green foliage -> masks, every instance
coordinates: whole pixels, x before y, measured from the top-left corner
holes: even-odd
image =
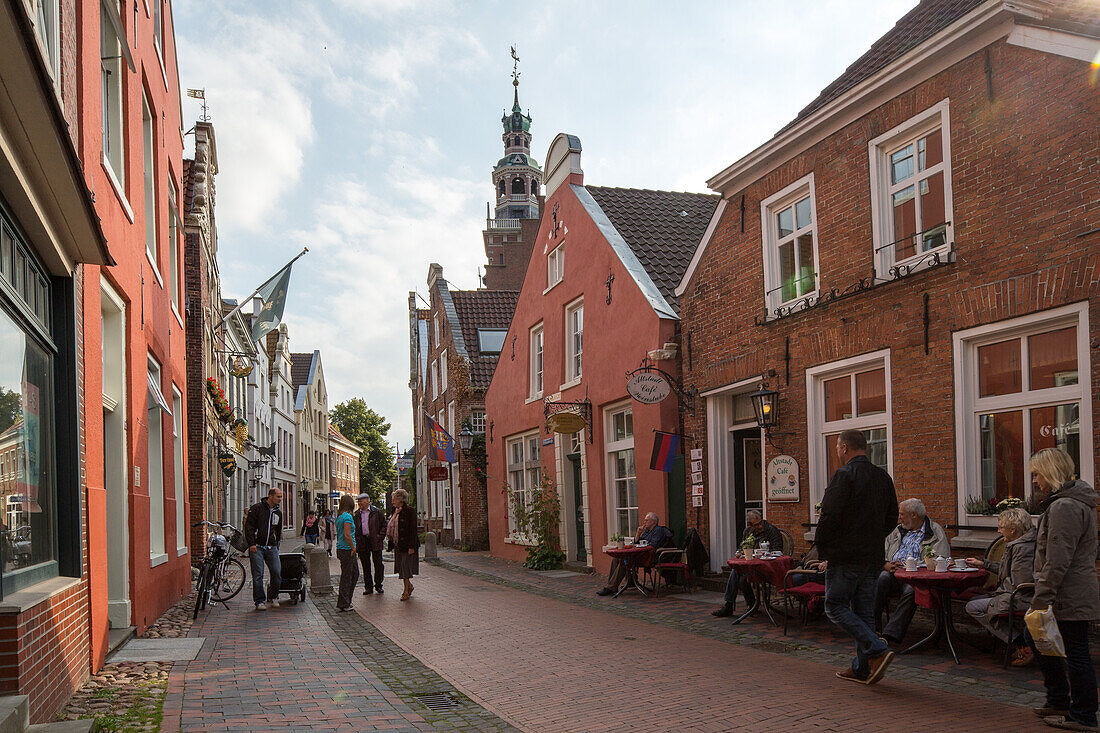
[[[748,532],[741,542],[742,549],[747,549],[751,550],[755,545],[755,536]]]
[[[559,540],[560,502],[556,488],[550,481],[545,473],[540,472],[539,485],[530,493],[530,504],[525,503],[521,492],[510,492],[517,531],[535,542],[534,546],[528,547],[525,567],[536,570],[550,570],[560,568],[565,559],[565,553],[561,550]]]
[[[21,393],[0,387],[0,433],[2,433],[14,424],[21,417]]]
[[[359,462],[361,492],[369,493],[376,502],[388,493],[396,477],[393,455],[386,438],[391,426],[383,417],[368,407],[362,398],[352,398],[333,407],[330,411],[330,419],[340,432],[363,450]]]

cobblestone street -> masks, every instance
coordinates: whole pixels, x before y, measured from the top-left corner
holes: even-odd
[[[767,621],[753,620],[738,628],[709,617],[712,595],[636,599],[630,593],[612,602],[590,595],[600,580],[592,576],[536,573],[482,554],[445,552],[441,564],[423,564],[411,601],[398,602],[398,581],[389,577],[386,595],[363,596],[357,588],[353,614],[336,613],[332,595],[259,613],[252,611],[248,586],[229,609],[219,606],[201,614],[190,635],[207,638],[197,660],[173,666],[164,712],[164,730],[205,731],[323,730],[466,730],[593,731],[638,728],[696,731],[751,730],[815,731],[894,730],[898,720],[918,720],[934,729],[965,728],[969,731],[1039,730],[1044,727],[1023,705],[1037,702],[1035,670],[999,671],[987,656],[967,648],[970,674],[950,670],[939,650],[899,659],[884,682],[873,688],[857,687],[832,676],[845,659],[843,640],[819,641],[832,633],[827,624],[803,637],[801,626],[788,637],[773,637]],[[447,707],[433,711],[424,695],[438,695]]]

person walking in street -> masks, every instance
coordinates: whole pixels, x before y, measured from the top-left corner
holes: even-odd
[[[1035,588],[1030,610],[1052,609],[1065,647],[1065,658],[1041,655],[1028,633],[1027,638],[1042,671],[1046,693],[1046,705],[1032,710],[1049,726],[1066,730],[1097,731],[1097,679],[1090,652],[1088,634],[1090,622],[1100,619],[1100,591],[1095,566],[1097,551],[1097,491],[1086,482],[1075,478],[1076,468],[1069,454],[1059,448],[1047,448],[1039,451],[1030,459],[1029,468],[1039,495],[1046,495],[1039,505],[1043,512],[1039,520],[1035,552],[1034,574]]]
[[[310,509],[303,523],[302,533],[307,544],[317,545],[319,537],[319,521],[315,510]]]
[[[245,538],[249,548],[254,603],[257,611],[265,611],[268,605],[278,607],[278,596],[281,584],[281,570],[279,552],[279,545],[283,520],[280,505],[282,498],[282,491],[276,487],[269,490],[267,498],[251,506],[246,514],[244,525]],[[265,563],[270,572],[269,582],[265,596],[263,578]]]
[[[418,551],[420,544],[417,532],[417,522],[415,512],[407,503],[409,496],[405,489],[397,489],[391,494],[395,510],[388,523],[386,532],[389,539],[389,546],[395,555],[395,571],[404,584],[404,591],[399,600],[407,601],[414,590],[410,577],[418,574]]]
[[[383,581],[384,575],[382,555],[387,521],[380,507],[373,504],[369,494],[363,493],[357,497],[359,506],[354,515],[356,548],[359,561],[362,566],[362,574],[365,586],[364,595],[369,595],[375,592],[383,593]]]
[[[326,549],[330,557],[333,555],[333,546],[336,539],[336,527],[332,509],[325,509],[324,516],[324,526],[326,541]]]
[[[886,536],[895,528],[898,504],[894,484],[888,473],[870,462],[866,454],[866,436],[859,430],[845,430],[837,437],[835,448],[841,466],[833,475],[824,493],[815,542],[821,558],[827,562],[825,608],[827,617],[855,639],[856,653],[849,669],[835,673],[841,679],[871,685],[881,680],[894,656],[886,641],[876,635],[874,628],[874,600],[878,575],[884,565]]]
[[[355,523],[352,513],[356,504],[349,494],[341,495],[339,503],[339,515],[335,521],[336,533],[336,546],[341,572],[337,605],[337,611],[351,611],[352,598],[359,575],[358,565],[356,560]]]

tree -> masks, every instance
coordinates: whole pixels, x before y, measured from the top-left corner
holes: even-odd
[[[0,434],[10,427],[20,418],[22,409],[21,402],[21,394],[13,390],[8,390],[0,385]]]
[[[368,407],[362,398],[353,398],[338,404],[330,410],[330,420],[343,435],[362,449],[359,464],[361,491],[369,494],[375,502],[388,492],[396,477],[393,455],[385,438],[391,427],[385,418]]]

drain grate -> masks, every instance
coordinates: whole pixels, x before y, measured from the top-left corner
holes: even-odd
[[[448,693],[428,693],[414,696],[416,700],[433,712],[439,712],[453,709],[457,707],[461,704],[460,700],[453,695]]]

